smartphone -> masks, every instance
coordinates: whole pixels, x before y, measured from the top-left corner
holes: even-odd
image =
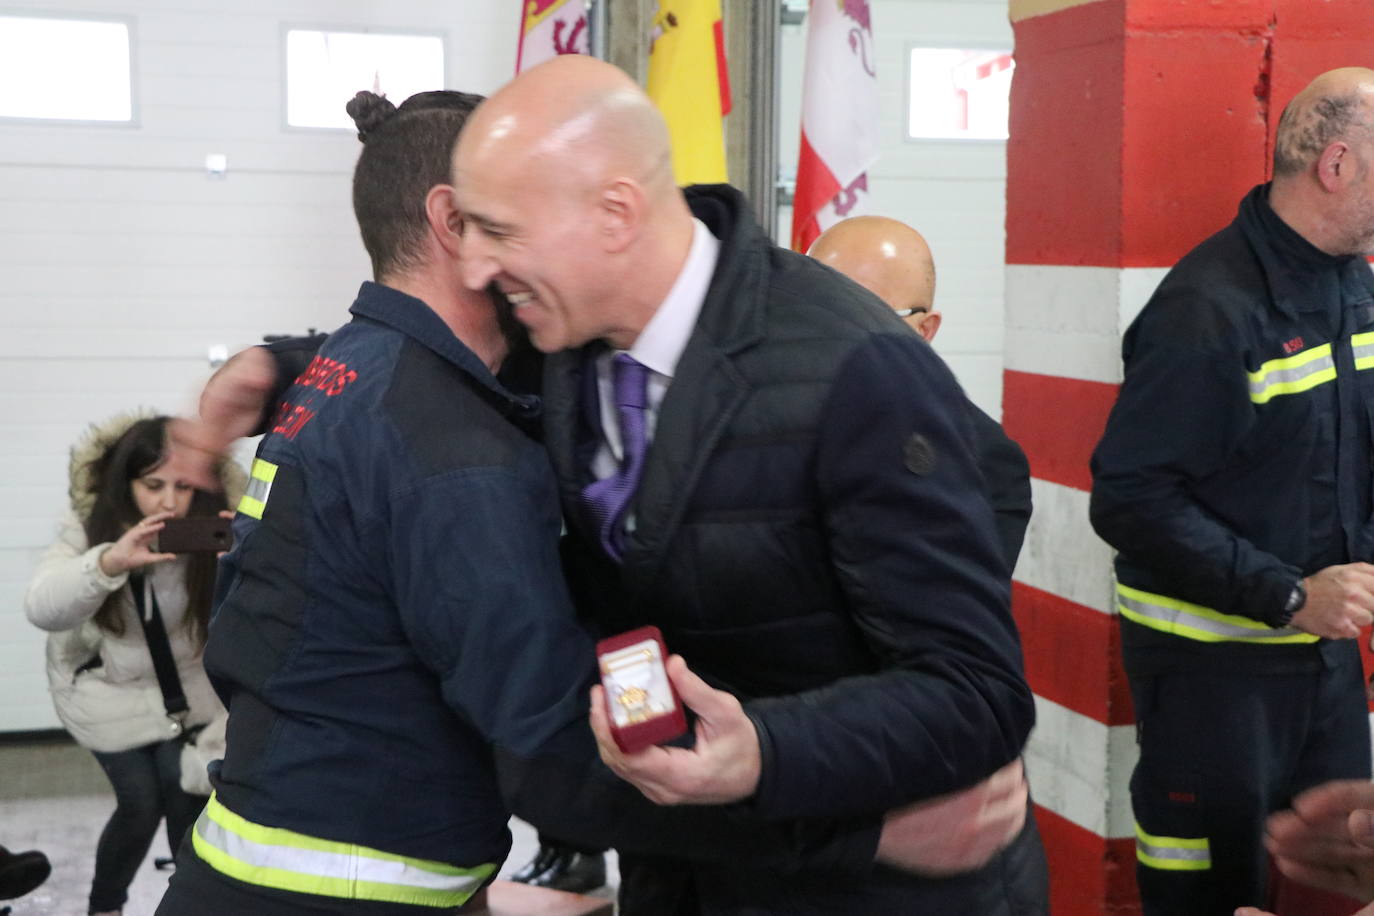
[[[167,553],[225,552],[232,547],[233,539],[230,519],[213,516],[181,517],[166,520],[164,528],[158,533],[157,551]]]
[[[682,735],[688,730],[682,704],[666,673],[665,663],[668,656],[658,627],[647,626],[597,642],[597,653],[607,712],[614,741],[623,752],[632,753]]]

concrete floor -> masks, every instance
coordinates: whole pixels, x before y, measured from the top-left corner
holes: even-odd
[[[27,896],[9,903],[15,916],[80,916],[87,912],[86,906],[92,872],[96,839],[113,807],[113,795],[81,795],[64,797],[30,798],[12,800],[0,798],[0,843],[15,851],[37,848],[47,853],[54,869],[46,884]],[[165,833],[160,833],[146,862],[134,880],[124,912],[125,916],[151,916],[161,898],[170,872],[155,871],[151,860],[167,854]],[[500,874],[505,877],[531,859],[537,847],[536,832],[528,825],[514,819],[511,824],[514,847]],[[608,888],[594,895],[612,897],[619,878],[614,852],[608,855]]]

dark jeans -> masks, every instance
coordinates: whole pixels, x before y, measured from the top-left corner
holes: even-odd
[[[127,899],[127,890],[140,864],[147,855],[160,822],[166,818],[169,846],[174,852],[204,806],[206,798],[183,792],[180,787],[180,741],[170,740],[116,753],[92,752],[114,789],[117,806],[99,837],[96,854],[95,875],[89,900],[89,912],[120,910]]]

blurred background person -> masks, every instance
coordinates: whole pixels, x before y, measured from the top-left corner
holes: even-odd
[[[112,785],[117,806],[99,837],[88,913],[119,914],[125,902],[130,882],[149,849],[160,822],[165,818],[169,843],[174,850],[206,801],[181,789],[181,758],[184,732],[206,724],[224,711],[207,679],[201,662],[217,560],[213,552],[184,555],[157,552],[156,539],[168,519],[220,513],[243,491],[243,473],[229,462],[220,467],[225,493],[213,494],[195,489],[165,472],[167,417],[127,413],[92,427],[72,449],[70,461],[70,508],[54,542],[41,559],[24,599],[26,617],[47,632],[47,673],[57,715],[77,743],[91,751]],[[166,642],[188,710],[177,721],[169,716],[149,640]]]

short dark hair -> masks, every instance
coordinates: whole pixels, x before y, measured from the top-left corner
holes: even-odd
[[[133,497],[132,482],[163,465],[167,456],[167,416],[157,416],[136,421],[108,448],[92,460],[87,477],[95,501],[83,527],[90,545],[114,542],[143,517]],[[183,625],[194,641],[202,645],[207,631],[217,562],[213,554],[197,553],[189,557],[186,583],[188,603]],[[124,620],[120,612],[123,589],[111,593],[93,618],[100,628],[117,636],[123,635]],[[226,508],[223,494],[195,490],[188,514],[192,516],[213,515]]]
[[[1321,97],[1307,105],[1297,105],[1291,101],[1285,108],[1280,118],[1275,144],[1273,169],[1275,176],[1290,176],[1298,174],[1311,165],[1332,142],[1348,137],[1358,125],[1361,111],[1361,99],[1356,93],[1351,92],[1343,95]]]
[[[365,247],[371,259],[375,279],[414,265],[426,224],[425,199],[432,187],[451,181],[451,155],[460,131],[471,113],[482,100],[483,96],[447,90],[414,94],[397,107],[381,95],[361,91],[345,106],[358,128],[358,138],[365,144],[356,165],[353,182],[353,206]]]

